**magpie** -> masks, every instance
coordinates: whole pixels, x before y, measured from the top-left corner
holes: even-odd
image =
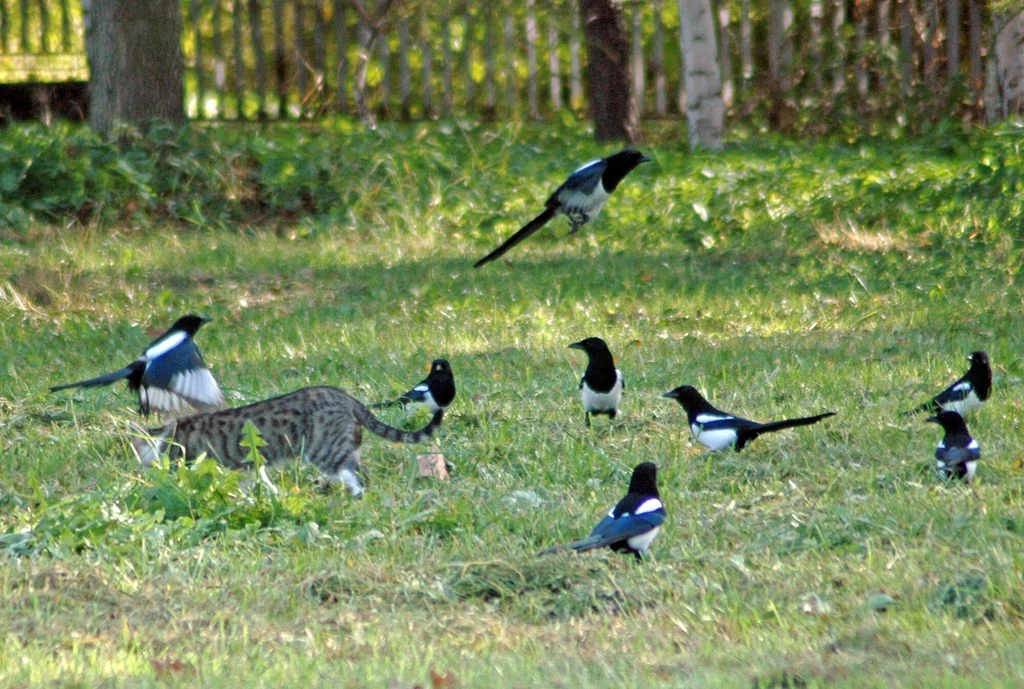
[[[761,434],[798,426],[813,424],[824,418],[835,415],[834,411],[807,417],[783,420],[766,423],[760,423],[728,414],[714,407],[692,386],[684,385],[665,393],[663,397],[676,399],[686,411],[690,428],[696,440],[713,451],[719,451],[732,446],[738,452]]]
[[[903,414],[908,415],[923,411],[929,411],[935,413],[942,411],[954,411],[962,415],[966,415],[975,410],[979,409],[990,396],[992,387],[992,373],[987,353],[983,351],[974,351],[969,358],[971,365],[968,371],[960,378],[932,399]]]
[[[926,421],[940,424],[944,431],[944,437],[938,444],[935,452],[937,472],[940,478],[947,480],[954,479],[971,481],[975,475],[978,461],[981,457],[980,445],[970,435],[963,417],[957,411],[943,411],[926,419]]]
[[[625,384],[621,372],[615,367],[612,355],[605,342],[599,337],[589,337],[581,341],[571,344],[569,348],[583,350],[588,356],[588,364],[579,384],[585,413],[585,424],[589,428],[591,424],[590,419],[591,414],[597,415],[604,414],[611,419],[615,418]]]
[[[216,410],[224,406],[225,398],[193,339],[199,328],[211,319],[190,314],[178,319],[169,329],[150,344],[140,357],[121,369],[95,378],[51,387],[51,392],[72,388],[108,385],[122,379],[127,379],[128,389],[138,393],[140,414],[148,416],[152,410],[170,413],[180,413],[191,407],[200,411]]]
[[[627,494],[613,507],[587,538],[566,545],[545,549],[538,554],[545,555],[568,549],[580,552],[606,547],[621,553],[632,553],[639,562],[649,555],[649,549],[666,517],[666,512],[660,498],[657,486],[656,464],[644,461],[633,470]]]
[[[614,155],[585,164],[574,172],[548,199],[542,212],[489,254],[473,265],[477,268],[500,257],[514,246],[534,233],[559,214],[565,214],[571,222],[570,234],[574,234],[589,221],[597,216],[604,204],[626,175],[641,163],[650,162],[650,158],[633,149],[624,149]]]
[[[401,403],[408,409],[412,405],[418,404],[425,405],[431,413],[447,408],[455,398],[456,390],[453,374],[449,362],[445,359],[437,359],[432,362],[430,371],[427,377],[401,396],[393,400],[372,405],[373,408],[381,408]]]

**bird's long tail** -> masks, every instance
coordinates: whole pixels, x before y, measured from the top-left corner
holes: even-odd
[[[82,381],[54,386],[50,388],[51,392],[72,388],[85,387],[91,387],[111,384],[119,380],[129,377],[133,371],[132,367],[126,367],[121,370],[105,374],[101,376]]]
[[[542,227],[558,214],[556,207],[548,207],[516,233],[483,258],[478,261],[474,264],[474,268],[477,268],[500,257],[510,249]]]
[[[564,545],[550,547],[539,552],[538,556],[548,555],[567,550],[574,550],[578,552],[584,552],[608,545],[600,535],[592,535],[587,538]]]
[[[390,407],[396,405],[400,403],[400,397],[395,399],[371,404],[366,406],[371,409],[381,409]]]
[[[912,409],[902,412],[901,411],[901,416],[909,416],[926,411],[933,412],[939,409],[939,405],[933,400],[930,400]]]
[[[776,431],[788,428],[813,424],[825,418],[836,415],[834,411],[813,416],[782,420],[778,421],[761,424],[757,429],[758,434]]]

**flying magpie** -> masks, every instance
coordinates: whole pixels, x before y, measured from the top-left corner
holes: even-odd
[[[807,417],[783,420],[766,423],[760,423],[728,414],[714,407],[692,386],[684,385],[665,393],[663,397],[676,399],[686,411],[690,428],[696,440],[713,451],[719,451],[732,446],[738,452],[761,434],[798,426],[813,424],[824,418],[834,416],[834,411]]]
[[[918,407],[904,414],[911,414],[923,411],[937,412],[942,411],[954,411],[962,415],[966,415],[975,410],[979,409],[990,396],[992,387],[992,373],[987,353],[983,351],[974,351],[969,358],[971,365],[968,371],[960,378],[936,396]]]
[[[588,356],[588,364],[579,384],[585,413],[585,424],[589,428],[591,424],[590,419],[591,414],[597,415],[604,414],[611,419],[615,418],[624,387],[624,379],[620,371],[616,369],[612,355],[605,342],[599,337],[590,337],[572,344],[568,348],[583,350]]]
[[[937,473],[943,479],[965,479],[970,482],[975,476],[978,461],[981,457],[980,445],[970,435],[963,417],[957,411],[943,411],[934,416],[928,417],[926,421],[940,424],[944,430],[944,436],[935,451]]]
[[[581,552],[609,546],[614,552],[632,553],[638,561],[649,555],[649,549],[666,517],[666,513],[657,488],[656,465],[650,462],[643,462],[633,470],[627,494],[608,513],[587,538],[566,545],[549,548],[538,554],[545,555],[569,549]]]
[[[545,210],[485,257],[473,264],[477,268],[500,257],[518,243],[534,233],[559,214],[565,214],[573,225],[570,234],[577,232],[582,226],[597,216],[604,204],[625,176],[641,163],[650,162],[650,158],[633,149],[624,149],[614,155],[585,164],[574,172],[546,201]]]
[[[200,411],[216,410],[224,406],[225,398],[193,339],[199,328],[211,319],[190,314],[179,318],[172,327],[151,343],[139,358],[120,370],[87,380],[50,387],[51,392],[72,388],[107,385],[126,378],[129,390],[137,392],[139,400],[139,413],[148,416],[152,410],[170,413],[180,413],[191,407]]]
[[[432,362],[430,371],[427,377],[401,396],[392,401],[374,404],[372,408],[380,408],[402,403],[407,409],[414,404],[425,405],[431,413],[447,408],[455,398],[456,390],[453,374],[449,362],[445,359],[437,359]]]

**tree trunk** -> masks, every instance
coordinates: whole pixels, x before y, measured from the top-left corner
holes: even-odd
[[[970,42],[970,87],[975,114],[983,119],[983,108],[982,98],[984,83],[984,64],[982,56],[982,35],[983,31],[982,8],[982,0],[969,0]]]
[[[540,119],[538,87],[538,56],[537,45],[539,38],[539,34],[535,12],[535,0],[525,0],[525,28],[527,63],[527,99],[529,116],[534,119]]]
[[[960,0],[947,0],[946,5],[947,65],[947,82],[952,86],[960,79],[960,45],[961,41],[960,22]]]
[[[632,95],[633,105],[638,115],[642,117],[644,112],[643,96],[645,91],[645,71],[643,45],[642,12],[643,7],[635,6],[632,12],[632,54],[631,58],[632,80]]]
[[[685,11],[680,20],[686,69],[684,77],[687,100],[687,113],[688,136],[691,149],[706,148],[714,150],[721,149],[724,126],[724,105],[721,93],[721,81],[716,48],[715,26],[709,0],[686,0],[680,5]]]
[[[998,92],[998,112],[1001,119],[1024,112],[1024,50],[1024,11],[1015,16],[1002,18],[993,22],[994,37],[991,54],[994,59]]]
[[[913,89],[914,81],[914,60],[913,47],[914,33],[913,0],[899,0],[900,40],[900,68],[902,85],[904,93],[909,95]]]
[[[90,11],[89,56],[91,64],[89,124],[96,132],[107,133],[116,123],[127,123],[144,126],[154,119],[165,119],[174,124],[185,123],[181,37],[183,28],[179,1],[175,0],[150,0],[144,3],[133,0],[95,0]]]
[[[640,135],[638,117],[632,105],[629,75],[629,45],[621,0],[581,0],[581,18],[587,44],[586,86],[591,115],[595,128],[595,138],[599,141],[621,140],[636,141]]]
[[[655,88],[655,111],[658,117],[665,117],[667,113],[667,85],[665,69],[664,32],[664,25],[661,14],[662,10],[662,0],[654,0],[653,12],[655,21],[652,50],[651,69],[654,76]]]
[[[733,104],[733,92],[732,69],[730,38],[729,28],[731,21],[730,10],[729,6],[723,3],[718,9],[719,25],[719,37],[720,72],[722,76],[722,96],[724,105],[730,108]]]

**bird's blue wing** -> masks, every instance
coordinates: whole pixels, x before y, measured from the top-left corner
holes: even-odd
[[[601,180],[607,167],[607,162],[603,159],[586,164],[573,173],[551,196],[548,201],[549,206],[554,202],[560,200],[560,196],[565,192],[581,193],[587,196],[594,191]]]
[[[976,461],[980,459],[981,455],[980,450],[961,447],[952,447],[950,448],[938,448],[935,454],[937,459],[941,461],[948,467],[964,464],[970,461]]]
[[[428,385],[425,381],[420,383],[399,398],[403,401],[417,403],[424,403],[430,391]]]
[[[935,403],[941,406],[965,400],[973,390],[973,385],[968,381],[962,380],[955,383],[934,398]]]
[[[205,363],[198,349],[191,339],[186,339],[182,343],[148,362],[143,378],[143,383],[148,386],[169,389],[175,375],[187,371],[206,368]]]
[[[659,510],[642,514],[616,518],[609,516],[605,517],[594,529],[586,539],[571,544],[567,547],[577,550],[588,550],[604,547],[646,533],[652,529],[661,526],[665,519],[665,510]]]

